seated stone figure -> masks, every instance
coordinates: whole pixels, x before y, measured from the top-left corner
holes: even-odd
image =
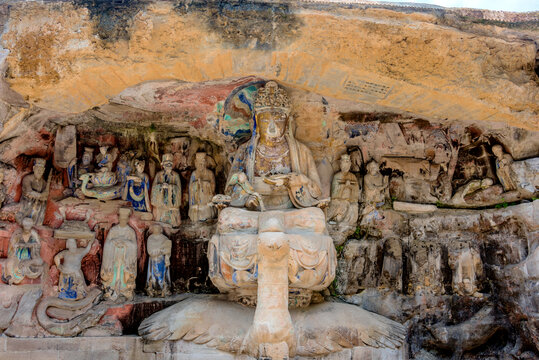
[[[335,277],[336,256],[332,241],[326,232],[324,212],[316,206],[321,195],[319,176],[310,149],[295,139],[289,126],[290,103],[287,94],[273,82],[269,82],[258,91],[255,101],[255,131],[250,141],[240,147],[236,153],[230,174],[226,193],[233,198],[232,207],[222,210],[219,216],[216,235],[212,239],[209,246],[210,277],[221,292],[230,294],[231,298],[250,304],[257,303],[257,317],[253,326],[253,334],[263,342],[277,343],[288,340],[283,337],[262,340],[263,326],[257,325],[268,321],[281,330],[275,333],[284,334],[291,326],[288,310],[289,295],[291,305],[307,306],[312,292],[325,289]],[[261,213],[256,210],[266,210]]]
[[[43,261],[40,255],[41,241],[37,232],[32,228],[34,224],[32,219],[28,217],[22,220],[22,228],[15,231],[11,237],[8,250],[8,257],[3,269],[3,281],[11,285],[20,283],[26,278],[35,279],[41,276],[43,269]]]
[[[247,354],[256,358],[282,359],[330,353],[337,349],[365,344],[396,348],[402,346],[405,332],[401,325],[355,306],[330,302],[310,305],[312,293],[326,288],[335,277],[336,255],[332,239],[328,234],[324,213],[317,205],[322,205],[319,176],[310,150],[295,139],[289,126],[290,104],[287,94],[270,80],[255,96],[253,136],[249,142],[241,146],[236,153],[225,191],[227,196],[217,195],[213,202],[223,208],[219,213],[216,233],[208,244],[209,277],[222,293],[228,294],[228,298],[249,305],[256,305],[255,309],[218,298],[189,298],[152,315],[141,323],[138,333],[147,340],[173,340],[184,339],[238,354]]]
[[[355,175],[349,172],[351,165],[350,155],[345,154],[341,156],[340,163],[340,167],[341,171],[336,174],[333,179],[331,189],[331,201],[327,213],[328,220],[344,226],[351,226],[355,228],[356,223],[357,223],[359,207],[359,188],[358,181]]]
[[[22,182],[21,210],[16,217],[19,222],[28,216],[32,219],[35,225],[41,225],[43,224],[49,191],[50,183],[50,173],[47,182],[43,177],[45,171],[46,161],[45,159],[37,158],[34,160],[33,171],[31,174],[25,176]]]

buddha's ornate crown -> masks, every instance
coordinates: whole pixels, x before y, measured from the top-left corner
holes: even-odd
[[[268,81],[263,88],[258,89],[255,99],[254,104],[254,108],[255,112],[259,113],[268,110],[279,110],[288,113],[290,112],[290,100],[285,90],[279,87],[275,81]]]

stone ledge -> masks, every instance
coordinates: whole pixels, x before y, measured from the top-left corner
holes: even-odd
[[[208,359],[217,360],[254,360],[251,356],[243,355],[239,356],[185,341],[147,343],[138,336],[95,337],[55,338],[11,338],[0,335],[0,360],[27,360],[31,359],[48,360],[91,360],[95,359],[108,360],[128,359],[135,360],[204,360]],[[406,349],[396,350],[371,348],[367,347],[357,347],[353,349],[345,349],[340,352],[323,357],[316,357],[316,359],[337,360],[351,360],[368,359],[399,360],[408,358]],[[305,360],[313,358],[296,357],[297,360]]]

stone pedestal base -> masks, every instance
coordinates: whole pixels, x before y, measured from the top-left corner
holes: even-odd
[[[0,337],[0,359],[29,359],[52,360],[75,359],[81,360],[92,359],[116,359],[149,360],[254,360],[254,358],[244,355],[238,356],[192,343],[183,341],[157,342],[146,343],[138,336],[122,336],[120,337],[88,337],[66,338],[18,338]],[[404,350],[379,349],[366,347],[356,347],[316,359],[339,360],[357,360],[361,359],[398,360],[409,358]],[[297,357],[296,360],[308,360],[303,357]]]

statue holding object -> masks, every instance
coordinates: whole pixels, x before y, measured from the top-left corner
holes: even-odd
[[[77,248],[77,241],[72,238],[66,240],[66,247],[67,249],[60,252],[54,257],[54,262],[60,273],[58,285],[58,297],[62,299],[71,300],[79,300],[83,298],[87,295],[87,288],[84,276],[81,269],[81,263],[83,259],[89,252],[95,240],[89,241],[85,247],[81,248]]]
[[[163,170],[157,173],[153,182],[151,196],[151,204],[153,207],[154,217],[156,221],[167,223],[177,228],[181,222],[180,212],[181,198],[181,184],[179,175],[173,169],[173,154],[167,153],[163,155],[161,166],[162,164]]]

